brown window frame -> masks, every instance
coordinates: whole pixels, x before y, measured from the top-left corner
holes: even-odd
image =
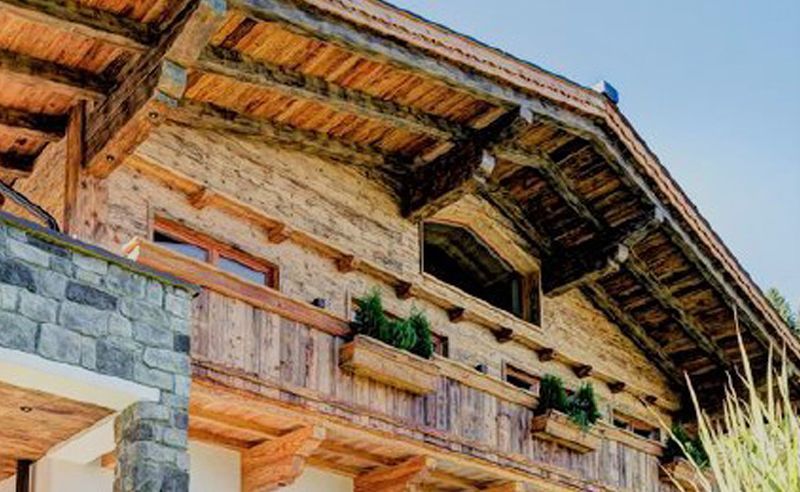
[[[435,354],[445,358],[449,358],[449,338],[446,336],[435,332],[431,329],[431,337]]]
[[[229,272],[242,280],[279,290],[279,269],[277,265],[269,261],[247,253],[231,245],[215,239],[206,234],[197,231],[189,227],[171,220],[160,217],[156,217],[153,222],[151,240],[153,240],[156,232],[186,243],[207,250],[207,258],[205,262],[220,268],[218,260],[222,257],[237,262],[252,270],[265,274],[265,284],[256,283],[245,277]]]

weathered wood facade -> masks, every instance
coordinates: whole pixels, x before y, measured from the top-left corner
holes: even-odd
[[[0,0],[0,171],[3,180],[51,213],[69,234],[204,287],[192,311],[193,384],[189,404],[189,437],[241,452],[244,490],[266,490],[293,482],[306,465],[353,477],[354,490],[674,490],[658,479],[662,442],[614,427],[614,415],[624,415],[656,426],[687,417],[686,373],[708,405],[720,400],[723,373],[740,363],[734,318],[756,367],[763,368],[770,343],[784,344],[795,384],[800,347],[757,288],[609,99],[375,0],[262,0],[78,1]],[[406,316],[414,307],[425,311],[449,352],[435,357],[411,386],[400,389],[341,367],[341,348],[351,336],[352,298],[380,288],[389,314]],[[515,315],[423,271],[423,223],[463,228],[523,279],[521,290],[535,300]],[[521,389],[505,381],[510,366],[533,376],[558,374],[571,389],[592,382],[604,413],[597,450],[583,453],[531,435],[537,388]],[[155,239],[166,227],[177,228],[215,250],[204,261],[166,248]],[[228,254],[274,275],[262,285],[244,280],[214,262]],[[4,209],[25,215],[25,210],[7,200]]]

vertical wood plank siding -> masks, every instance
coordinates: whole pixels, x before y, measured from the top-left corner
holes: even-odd
[[[581,478],[600,481],[613,488],[646,492],[662,491],[658,478],[658,458],[616,441],[605,439],[597,452],[580,454],[551,443],[532,438],[530,432],[531,408],[505,401],[446,377],[441,377],[436,392],[425,396],[419,396],[343,372],[338,365],[339,347],[344,343],[342,339],[253,307],[243,302],[206,290],[195,300],[192,354],[194,358],[255,376],[267,385],[274,385],[290,392],[297,390],[305,396],[347,407],[362,415],[379,415],[415,431],[422,431],[440,440],[469,445],[560,467]]]

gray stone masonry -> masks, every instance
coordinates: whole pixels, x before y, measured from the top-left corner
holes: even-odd
[[[121,413],[115,425],[118,461],[114,488],[115,492],[144,491],[188,491],[187,433],[190,374],[190,304],[197,287],[5,213],[0,213],[0,347],[31,353],[46,359],[77,366],[102,374],[120,378],[158,389],[161,401],[136,403]]]

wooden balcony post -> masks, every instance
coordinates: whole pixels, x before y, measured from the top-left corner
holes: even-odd
[[[291,484],[302,474],[308,458],[318,448],[325,438],[326,433],[324,428],[320,426],[307,426],[288,433],[273,440],[267,441],[242,452],[241,462],[242,492],[266,492]]]
[[[354,479],[354,492],[417,492],[421,490],[421,485],[425,478],[429,476],[437,464],[433,458],[422,456],[415,456],[394,467],[383,468],[360,475]]]

